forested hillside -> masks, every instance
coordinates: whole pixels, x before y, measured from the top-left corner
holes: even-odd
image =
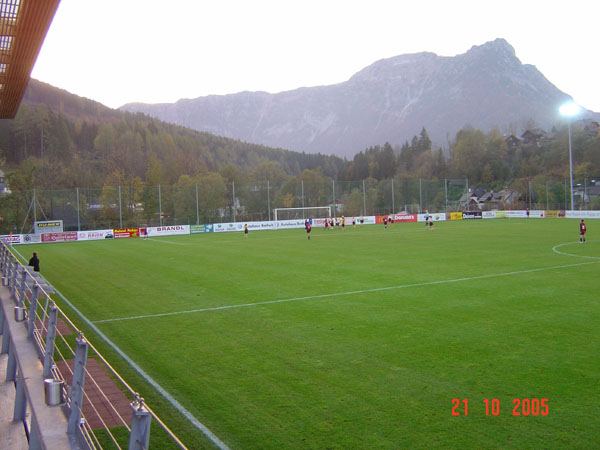
[[[26,229],[31,219],[32,191],[37,191],[37,206],[46,218],[70,217],[70,227],[109,227],[121,222],[125,224],[266,219],[275,207],[321,206],[336,203],[348,214],[383,213],[404,209],[445,208],[449,197],[459,198],[467,186],[498,190],[509,187],[519,192],[526,202],[545,200],[548,205],[564,206],[568,168],[567,127],[545,131],[532,124],[526,132],[517,136],[468,128],[461,129],[445,149],[434,147],[425,127],[407,143],[393,142],[367,148],[349,160],[318,154],[308,154],[269,148],[191,130],[142,115],[117,111],[33,80],[16,119],[0,121],[0,157],[11,194],[0,198],[1,217],[0,226],[5,232]],[[600,174],[600,125],[590,120],[573,123],[573,156],[576,181],[593,186]],[[461,180],[451,192],[446,192],[446,180]]]
[[[0,157],[5,171],[12,175],[11,188],[99,187],[107,183],[126,183],[135,180],[167,184],[175,183],[183,175],[206,174],[210,172],[239,171],[246,173],[263,165],[276,167],[289,175],[295,175],[306,169],[320,168],[324,174],[335,176],[345,163],[340,158],[315,154],[306,154],[271,148],[198,132],[162,122],[140,114],[125,113],[108,108],[96,102],[76,96],[32,79],[16,119],[0,121]],[[26,177],[26,183],[21,183],[15,178]]]

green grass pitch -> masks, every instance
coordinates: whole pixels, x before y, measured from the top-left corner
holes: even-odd
[[[578,221],[562,219],[502,220],[437,223],[431,231],[421,223],[328,230],[314,229],[310,242],[302,230],[222,234],[74,243],[17,247],[26,256],[37,250],[43,274],[93,322],[212,431],[233,448],[555,448],[592,448],[600,443],[600,241],[593,238],[600,225],[590,221],[589,243],[578,245]],[[513,416],[514,399],[548,399],[548,414]],[[486,416],[485,399],[500,399],[500,414]],[[452,398],[461,399],[458,418],[452,415]],[[463,399],[468,399],[468,415],[464,416]]]

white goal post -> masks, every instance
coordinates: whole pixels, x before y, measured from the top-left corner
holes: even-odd
[[[274,217],[274,221],[283,220],[304,219],[313,217],[314,218],[322,218],[331,217],[331,206],[325,206],[321,207],[308,207],[286,208],[277,208],[273,209]]]

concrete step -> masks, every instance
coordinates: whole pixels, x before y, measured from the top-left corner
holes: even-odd
[[[6,376],[6,367],[8,355],[4,354],[0,356],[0,450],[25,450],[29,447],[23,423],[19,422],[13,422],[13,415],[15,392],[15,386],[13,382],[8,382],[4,381]]]

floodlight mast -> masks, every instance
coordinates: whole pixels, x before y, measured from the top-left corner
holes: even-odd
[[[573,171],[572,148],[571,125],[572,118],[578,115],[581,110],[580,106],[573,102],[574,101],[570,101],[560,106],[559,111],[562,116],[567,118],[568,128],[568,138],[569,160],[570,189],[570,209],[574,211],[573,179]]]

